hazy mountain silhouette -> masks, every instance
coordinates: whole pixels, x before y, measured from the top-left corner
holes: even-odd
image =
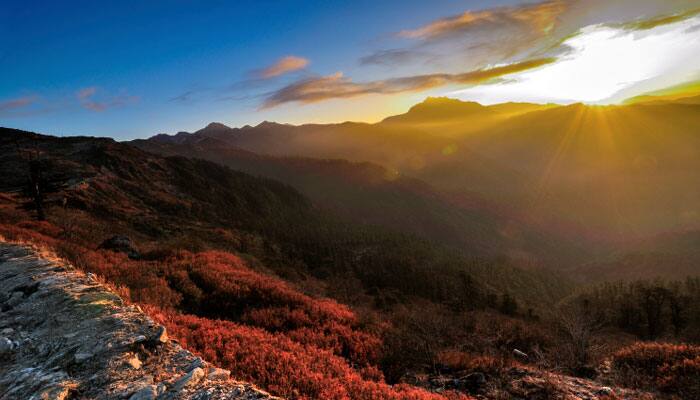
[[[180,133],[169,140],[160,135],[147,140],[137,140],[130,143],[146,151],[166,155],[176,155],[204,159],[255,175],[260,175],[284,182],[298,189],[312,200],[314,204],[354,223],[382,226],[400,232],[409,233],[455,247],[466,254],[482,256],[509,255],[516,258],[559,263],[579,258],[584,254],[580,247],[520,221],[503,209],[482,200],[478,196],[448,195],[436,190],[426,183],[373,163],[341,160],[259,155],[228,144],[225,137],[216,137],[210,126],[185,138]],[[237,132],[226,127],[227,132]]]
[[[262,154],[370,161],[420,179],[443,192],[474,196],[517,212],[534,223],[607,240],[637,238],[672,230],[692,228],[700,223],[697,206],[700,196],[700,186],[694,184],[700,159],[696,128],[700,122],[700,110],[697,105],[676,103],[600,107],[577,104],[566,106],[542,106],[510,104],[486,107],[475,104],[443,99],[429,99],[404,114],[373,125],[356,123],[293,126],[269,123],[238,129],[210,126],[195,133],[188,140],[199,140],[203,137],[217,137],[231,145]]]

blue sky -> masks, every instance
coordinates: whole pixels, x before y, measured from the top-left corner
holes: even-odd
[[[375,120],[394,112],[400,112],[429,94],[453,93],[479,84],[469,72],[532,60],[548,41],[593,23],[619,22],[687,11],[698,1],[637,1],[635,10],[600,7],[598,18],[582,17],[583,13],[564,0],[539,2],[446,0],[442,1],[237,1],[233,2],[157,1],[100,2],[96,1],[34,2],[4,0],[0,16],[0,125],[46,133],[112,136],[123,140],[157,133],[196,129],[216,120],[231,125],[254,124],[266,119],[294,123],[351,120]],[[514,29],[508,21],[522,23],[533,35],[525,45],[504,51],[503,32]]]

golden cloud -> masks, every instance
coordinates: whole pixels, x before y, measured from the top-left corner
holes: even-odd
[[[670,15],[658,16],[653,18],[640,20],[627,23],[620,25],[624,28],[630,30],[647,30],[655,28],[659,26],[667,25],[686,20],[700,14],[700,8],[694,9],[679,13]]]
[[[513,24],[525,25],[534,31],[546,33],[553,28],[558,18],[566,9],[566,3],[561,0],[549,0],[543,2],[513,7],[506,7],[496,8],[479,11],[468,11],[458,15],[437,20],[417,29],[400,31],[399,35],[403,37],[426,40],[435,39],[466,31],[472,28],[488,25],[497,25],[505,27],[509,27]]]
[[[309,60],[305,58],[296,56],[287,56],[280,59],[275,63],[259,72],[259,77],[266,79],[278,76],[305,68],[309,64]]]
[[[286,86],[274,92],[264,100],[261,108],[270,108],[289,102],[312,103],[331,99],[346,98],[372,94],[393,94],[407,92],[416,92],[450,84],[463,84],[474,85],[488,82],[499,77],[540,67],[557,61],[553,58],[534,59],[497,67],[485,68],[457,74],[448,74],[442,73],[411,76],[359,83],[354,82],[339,72],[332,75],[301,80]]]

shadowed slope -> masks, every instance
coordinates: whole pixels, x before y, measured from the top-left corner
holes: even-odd
[[[179,155],[205,159],[249,173],[269,177],[291,185],[306,195],[318,206],[355,223],[383,226],[398,232],[405,232],[452,246],[472,256],[509,255],[513,257],[550,262],[576,257],[580,251],[573,246],[519,222],[506,213],[474,196],[454,197],[438,192],[425,183],[371,163],[359,163],[342,160],[322,160],[307,158],[281,158],[259,155],[228,145],[222,139],[203,136],[199,133],[187,138],[187,144],[177,144],[174,136],[169,144],[160,137],[129,142],[141,149],[165,155]]]

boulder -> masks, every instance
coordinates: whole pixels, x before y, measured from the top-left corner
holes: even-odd
[[[129,237],[120,235],[117,235],[103,241],[98,247],[98,249],[105,249],[110,250],[116,252],[125,253],[129,258],[136,259],[140,258],[140,254]]]

